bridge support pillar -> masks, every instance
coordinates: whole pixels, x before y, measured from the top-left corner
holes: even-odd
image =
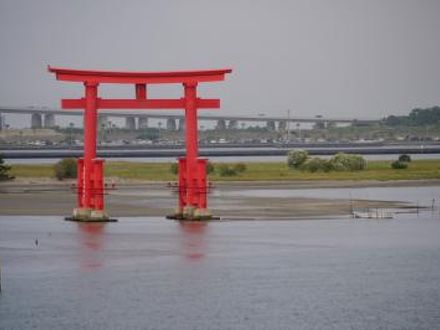
[[[226,130],[226,124],[225,120],[221,119],[217,121],[216,130]]]
[[[46,113],[43,118],[44,120],[44,128],[54,128],[55,126],[55,116],[54,114],[50,114]]]
[[[125,128],[131,130],[136,130],[136,117],[132,116],[127,116],[125,119]]]
[[[266,129],[269,131],[274,131],[276,130],[276,126],[275,122],[276,121],[270,120],[266,122]]]
[[[229,120],[228,127],[229,130],[233,130],[238,129],[238,121],[236,120]]]
[[[168,118],[167,121],[166,126],[167,130],[171,131],[175,131],[176,129],[176,122],[174,118]]]
[[[99,114],[98,117],[98,122],[99,128],[107,128],[109,124],[108,116],[104,114]]]
[[[41,129],[42,127],[42,115],[39,113],[33,113],[31,116],[31,128],[34,129]]]
[[[279,121],[278,124],[278,131],[286,131],[287,125],[286,121]]]
[[[185,127],[185,120],[184,118],[180,118],[178,121],[178,130],[180,131],[184,131]]]
[[[148,117],[144,116],[139,116],[138,119],[138,128],[140,129],[144,129],[148,128]]]

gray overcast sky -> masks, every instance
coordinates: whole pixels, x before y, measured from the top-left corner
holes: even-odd
[[[152,71],[233,67],[234,71],[225,82],[205,85],[200,92],[201,96],[219,96],[222,100],[222,114],[253,114],[263,112],[268,114],[284,116],[288,108],[296,115],[306,116],[323,115],[329,117],[381,117],[391,114],[407,114],[412,108],[440,105],[440,0],[268,0],[264,1],[228,0],[156,0],[92,0],[0,0],[0,105],[32,105],[58,107],[60,97],[82,96],[82,90],[76,84],[56,82],[53,76],[46,72],[47,65],[89,69]],[[132,92],[125,89],[108,88],[103,91],[117,97]],[[179,95],[180,90],[163,88],[167,91],[152,90],[158,96]]]

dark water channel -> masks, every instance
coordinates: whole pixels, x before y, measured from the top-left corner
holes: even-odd
[[[0,217],[0,249],[3,292],[0,296],[0,329],[305,329],[440,329],[440,217],[437,210],[411,214],[399,214],[392,220],[351,219],[290,221],[248,221],[181,224],[160,218],[121,218],[120,222],[102,225],[65,222],[61,217]]]

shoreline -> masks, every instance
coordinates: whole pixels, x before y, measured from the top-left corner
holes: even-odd
[[[214,192],[209,198],[209,208],[212,213],[227,221],[246,220],[301,220],[351,216],[354,207],[358,209],[397,209],[408,212],[417,208],[414,204],[408,202],[367,199],[351,199],[343,196],[330,198],[271,196],[271,190],[285,190],[349,188],[400,187],[417,187],[440,186],[440,180],[364,181],[345,180],[341,181],[321,181],[262,181],[242,182],[238,181],[214,182]],[[70,186],[76,182],[72,180],[59,181],[51,179],[39,180],[19,179],[14,182],[4,182],[0,184],[0,215],[33,215],[42,216],[57,215],[68,216],[74,208],[76,197]],[[176,204],[176,196],[164,181],[117,180],[116,189],[111,191],[106,196],[106,210],[111,217],[132,217],[163,216],[172,213]],[[255,190],[264,191],[262,196],[253,196],[247,193]]]

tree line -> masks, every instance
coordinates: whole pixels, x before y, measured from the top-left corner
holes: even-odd
[[[396,116],[392,115],[385,118],[384,123],[389,126],[413,126],[436,125],[440,125],[440,107],[438,106],[423,109],[417,108],[412,110],[409,115],[405,116]]]

